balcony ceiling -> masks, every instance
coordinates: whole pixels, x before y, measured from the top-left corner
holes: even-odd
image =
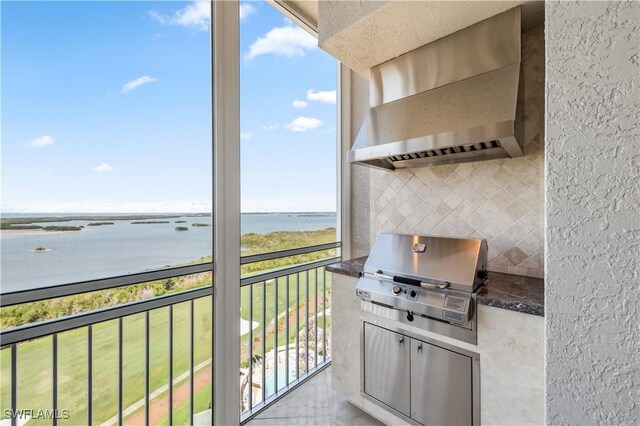
[[[318,0],[285,0],[282,2],[286,5],[289,10],[293,11],[298,14],[302,17],[310,24],[316,29],[318,25]]]
[[[542,23],[544,12],[544,3],[540,1],[397,1],[292,1],[288,2],[297,4],[299,11],[303,6],[310,10],[317,10],[317,17],[320,47],[364,77],[368,77],[370,68],[407,52],[519,5],[523,5],[523,32]]]

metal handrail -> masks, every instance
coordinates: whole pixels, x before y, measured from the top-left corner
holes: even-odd
[[[102,279],[92,280],[60,285],[23,290],[1,294],[0,297],[0,307],[4,307],[21,304],[97,291],[102,290],[143,283],[156,280],[172,278],[199,273],[208,272],[213,270],[213,262],[169,268],[155,271],[145,272]]]
[[[342,259],[339,257],[333,257],[313,262],[305,263],[300,265],[296,265],[291,267],[278,269],[264,273],[248,276],[241,279],[241,287],[285,276],[328,265],[334,263],[338,262]]]
[[[214,290],[210,285],[198,288],[151,298],[149,299],[122,304],[102,309],[25,325],[0,331],[0,348],[16,343],[33,339],[98,323],[171,305],[212,295]]]
[[[289,249],[276,251],[265,253],[242,256],[240,263],[242,265],[281,258],[304,254],[341,247],[341,242],[332,242],[328,243],[291,249]]]
[[[125,286],[139,284],[151,281],[172,278],[199,273],[213,271],[213,262],[196,264],[138,273],[106,278],[59,285],[22,290],[0,294],[0,307],[4,307],[50,299],[115,288]],[[245,256],[241,257],[240,262],[243,265],[269,260],[309,253],[341,247],[341,242],[330,243]]]
[[[260,375],[263,385],[261,399],[257,404],[252,404],[250,391],[248,411],[242,413],[243,419],[252,416],[269,405],[274,399],[283,395],[331,362],[327,352],[328,336],[326,332],[327,324],[327,271],[322,267],[340,260],[339,256],[256,274],[242,279],[241,286],[258,285],[262,293],[262,310],[261,353],[266,356],[268,327],[274,327],[267,324],[267,298],[267,287],[276,283],[272,297],[277,308],[276,319],[280,312],[278,287],[283,284],[286,295],[286,314],[285,335],[289,337],[289,323],[293,320],[298,331],[303,327],[307,336],[295,338],[295,349],[286,344],[286,386],[280,390],[279,372],[275,373],[276,388],[268,392],[266,388],[266,364],[255,365],[253,354],[253,344],[249,344],[249,378],[254,373]],[[21,343],[45,337],[52,337],[51,341],[53,354],[52,387],[54,406],[58,403],[56,397],[58,386],[58,333],[85,328],[87,336],[87,358],[88,378],[87,392],[88,420],[92,420],[93,389],[92,385],[93,369],[93,329],[95,324],[107,321],[117,321],[118,379],[118,399],[117,420],[121,423],[125,414],[123,403],[124,337],[125,317],[136,314],[144,314],[145,380],[144,410],[147,418],[149,414],[149,397],[150,310],[167,307],[169,311],[169,365],[173,366],[174,325],[173,312],[176,304],[185,302],[189,304],[189,329],[191,345],[189,353],[189,409],[192,417],[194,412],[194,338],[194,300],[214,295],[213,285],[201,287],[106,308],[16,327],[0,331],[0,348],[9,350],[12,359],[11,378],[11,409],[17,408],[17,368],[18,348]],[[338,247],[334,242],[300,249],[281,251],[278,257],[287,257],[282,254],[318,251]],[[290,279],[294,275],[294,282],[296,307],[290,308]],[[295,350],[295,379],[290,380],[290,350]],[[250,290],[249,324],[253,324],[253,290]],[[169,368],[169,383],[174,383],[173,369]],[[304,288],[306,292],[303,313],[301,305]],[[253,341],[253,327],[249,328],[249,342]],[[274,342],[278,342],[278,328],[274,329]],[[283,278],[282,282],[274,283],[270,280]],[[168,387],[170,401],[173,386]],[[322,339],[319,334],[318,326],[322,327]],[[311,353],[311,337],[315,343]],[[319,343],[323,353],[319,354]],[[313,281],[313,289],[312,293],[310,285]],[[309,331],[313,328],[313,337]]]

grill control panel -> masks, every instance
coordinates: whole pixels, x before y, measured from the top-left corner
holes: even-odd
[[[469,328],[471,327],[472,312],[470,310],[472,303],[472,299],[459,292],[454,292],[423,288],[413,285],[395,282],[383,279],[376,276],[371,278],[365,276],[359,280],[356,290],[357,296],[365,301],[406,312],[408,321],[412,321],[414,317],[432,318],[447,322],[453,325]]]
[[[445,308],[454,310],[462,312],[466,312],[466,306],[467,302],[465,299],[456,297],[454,296],[448,295],[446,298],[444,306]]]
[[[417,300],[419,294],[419,290],[418,289],[406,288],[402,286],[398,285],[393,285],[392,290],[393,294],[401,297],[405,297],[409,300],[413,300],[413,301]]]
[[[462,313],[449,311],[444,309],[443,314],[443,319],[459,323],[464,323],[465,321],[465,315]]]

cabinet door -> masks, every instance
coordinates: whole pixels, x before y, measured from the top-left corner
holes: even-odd
[[[420,423],[426,425],[451,425],[459,426],[472,424],[472,358],[414,339],[411,339],[411,417]]]
[[[364,322],[364,392],[369,395],[407,416],[410,416],[410,338]]]

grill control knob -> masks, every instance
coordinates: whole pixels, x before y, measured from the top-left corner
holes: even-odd
[[[417,292],[415,290],[411,290],[410,292],[410,296],[411,298],[415,298],[417,296]]]
[[[401,293],[403,288],[398,285],[394,285],[392,289],[392,292],[397,295]]]

